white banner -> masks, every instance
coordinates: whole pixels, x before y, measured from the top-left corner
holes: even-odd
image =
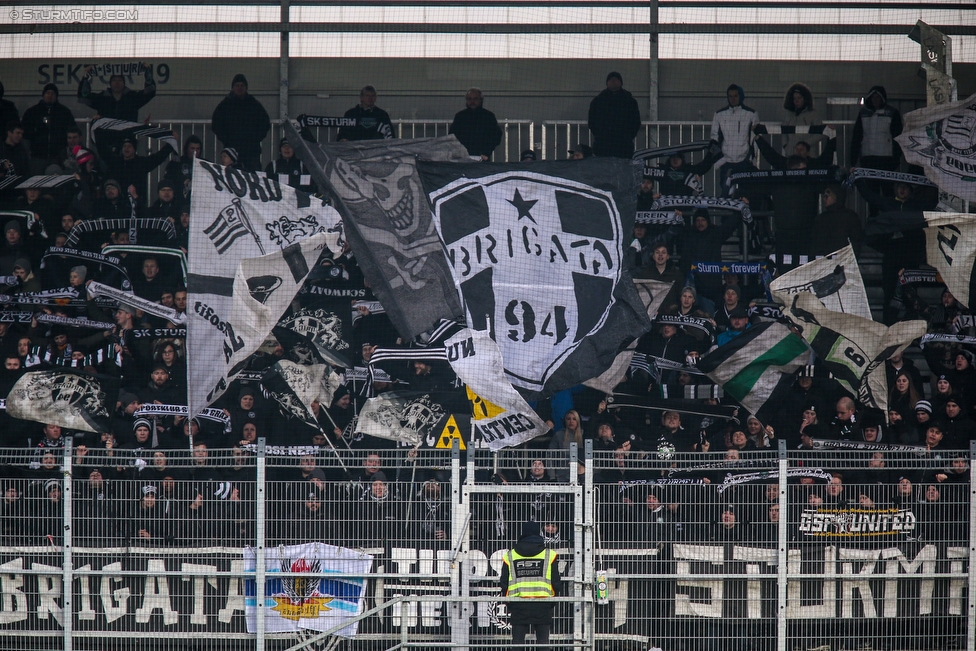
[[[176,325],[182,325],[186,320],[186,315],[174,309],[135,295],[129,292],[96,282],[92,281],[86,285],[89,297],[105,297],[113,299],[120,303],[167,320]]]
[[[792,302],[792,296],[801,292],[810,291],[831,311],[856,315],[869,320],[873,318],[870,309],[863,280],[852,247],[849,245],[815,261],[804,264],[782,275],[770,283],[770,290],[775,300],[788,307]]]
[[[296,545],[282,546],[267,549],[267,570],[264,603],[266,607],[265,630],[269,633],[296,632],[300,629],[325,631],[352,620],[363,611],[366,588],[373,561],[373,556],[349,549],[315,542]],[[253,577],[256,567],[255,549],[247,546],[244,551],[244,570],[253,576],[246,579],[245,617],[248,633],[255,633],[257,629],[256,581]],[[348,638],[355,637],[359,622],[353,622],[338,631],[335,635]]]
[[[966,99],[953,103],[936,105],[916,110],[905,115],[903,131],[896,139],[908,163],[922,165],[927,176],[938,184],[939,188],[968,201],[976,201],[976,94]]]
[[[888,389],[884,361],[896,353],[902,351],[916,339],[925,334],[926,321],[900,321],[891,327],[853,315],[830,311],[810,292],[804,292],[795,296],[785,313],[802,330],[801,335],[810,344],[820,361],[847,390],[856,395],[859,402],[867,407],[887,411]]]
[[[188,288],[187,322],[188,360],[197,375],[187,395],[191,415],[197,413],[222,394],[237,373],[244,368],[247,358],[261,346],[296,294],[325,247],[337,252],[342,247],[341,226],[338,213],[305,194],[259,173],[245,172],[196,159],[192,194]]]
[[[924,212],[927,226],[924,230],[926,238],[926,254],[928,264],[936,268],[950,292],[963,305],[970,307],[970,291],[973,268],[976,263],[976,216],[964,213]]]
[[[445,341],[448,359],[454,371],[470,390],[487,403],[481,412],[476,408],[472,420],[472,427],[492,451],[515,446],[545,433],[549,429],[506,378],[501,350],[487,332],[465,328]]]

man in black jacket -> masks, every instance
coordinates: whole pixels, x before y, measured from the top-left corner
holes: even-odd
[[[593,147],[595,156],[612,156],[630,158],[634,151],[633,142],[641,126],[640,111],[637,103],[632,94],[622,88],[622,76],[617,72],[609,72],[606,81],[606,89],[593,99],[589,107],[588,126],[594,141]]]
[[[470,88],[467,92],[465,97],[466,109],[458,112],[455,117],[448,132],[456,136],[459,142],[466,147],[470,155],[480,157],[482,161],[489,161],[494,150],[501,142],[502,133],[494,114],[483,107],[483,92],[478,88]]]
[[[717,262],[722,260],[722,248],[724,244],[741,224],[741,213],[726,217],[721,226],[713,226],[707,209],[699,208],[694,213],[691,226],[680,240],[680,249],[683,263],[687,263],[686,268],[690,268],[696,262]],[[722,281],[720,275],[710,274],[695,275],[695,285],[699,295],[703,295],[714,303],[718,303],[722,293]]]
[[[212,128],[224,147],[235,149],[239,155],[238,165],[247,170],[260,171],[261,143],[270,131],[271,125],[269,116],[260,102],[248,93],[248,83],[244,74],[237,74],[233,79],[231,92],[217,105],[212,117]]]
[[[120,155],[106,159],[110,177],[118,180],[123,189],[134,185],[141,196],[148,196],[146,185],[149,173],[158,167],[175,153],[168,144],[163,144],[159,152],[146,156],[137,155],[137,141],[132,138],[125,138],[122,142]]]
[[[377,95],[374,86],[368,85],[362,88],[359,96],[360,100],[359,104],[345,112],[344,117],[356,119],[356,127],[342,127],[337,134],[337,141],[353,141],[383,139],[390,139],[394,137],[392,124],[389,114],[375,105]]]
[[[94,66],[89,65],[85,70],[85,74],[78,88],[77,97],[79,102],[92,108],[99,117],[138,122],[138,110],[154,98],[156,90],[151,67],[144,67],[144,88],[140,91],[131,90],[126,85],[124,75],[111,75],[108,88],[98,93],[92,93],[91,81],[94,75]],[[103,131],[98,135],[97,146],[99,154],[104,160],[112,155],[118,155],[123,140],[117,132]]]
[[[58,101],[59,92],[56,84],[50,83],[44,86],[41,100],[25,112],[23,117],[24,135],[30,142],[31,156],[31,174],[42,174],[51,163],[60,165],[63,161],[56,160],[58,153],[66,142],[68,128],[77,126],[72,112]]]

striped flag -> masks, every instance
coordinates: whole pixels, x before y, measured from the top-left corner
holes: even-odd
[[[214,222],[208,227],[204,231],[213,243],[220,254],[225,253],[238,238],[251,234],[260,248],[263,255],[265,252],[259,238],[250,226],[249,220],[239,198],[235,198],[230,205],[221,210]]]
[[[750,412],[757,414],[778,388],[787,388],[792,381],[792,373],[809,362],[809,349],[807,344],[784,325],[776,322],[769,322],[751,328],[724,345],[714,350],[699,361],[698,368],[721,387],[725,393],[735,399]]]

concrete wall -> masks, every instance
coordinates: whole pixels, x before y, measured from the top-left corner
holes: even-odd
[[[396,118],[450,118],[463,107],[463,93],[472,84],[484,88],[487,106],[500,118],[542,120],[585,120],[589,100],[603,88],[607,71],[618,70],[646,112],[648,81],[647,63],[642,61],[511,59],[362,59],[296,59],[291,62],[291,114],[339,115],[357,102],[359,88],[368,83],[378,87],[378,104]],[[783,113],[782,100],[787,86],[800,80],[812,88],[819,110],[828,119],[853,119],[855,107],[826,107],[826,97],[859,97],[875,84],[884,84],[893,103],[904,111],[923,105],[925,100],[922,79],[916,75],[917,65],[904,63],[663,60],[660,67],[660,116],[663,121],[710,120],[714,111],[724,104],[725,89],[732,81],[746,88],[746,103],[757,109],[764,120],[778,121]],[[272,117],[278,117],[278,59],[151,59],[159,72],[158,96],[141,113],[156,119],[208,119],[217,103],[227,93],[234,73],[245,72],[252,93],[262,101]],[[91,116],[91,111],[74,100],[83,64],[77,60],[7,60],[0,73],[7,95],[22,111],[38,100],[44,84],[53,81],[61,87],[62,101],[80,117]],[[955,65],[960,98],[976,92],[976,64]],[[131,85],[141,89],[141,78]],[[106,85],[96,80],[96,91]]]

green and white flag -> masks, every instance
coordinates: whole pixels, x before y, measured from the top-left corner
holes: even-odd
[[[856,396],[859,402],[867,407],[887,411],[888,386],[883,362],[896,353],[902,351],[916,339],[925,334],[927,324],[923,321],[903,321],[888,327],[880,323],[850,314],[829,311],[810,291],[795,295],[792,306],[784,313],[802,330],[801,334],[817,355],[819,361],[843,387]]]
[[[724,392],[735,399],[746,409],[756,415],[778,389],[786,390],[791,383],[796,370],[808,363],[809,349],[806,343],[781,323],[770,322],[754,326],[725,344],[713,350],[699,361],[698,368],[723,388]]]

